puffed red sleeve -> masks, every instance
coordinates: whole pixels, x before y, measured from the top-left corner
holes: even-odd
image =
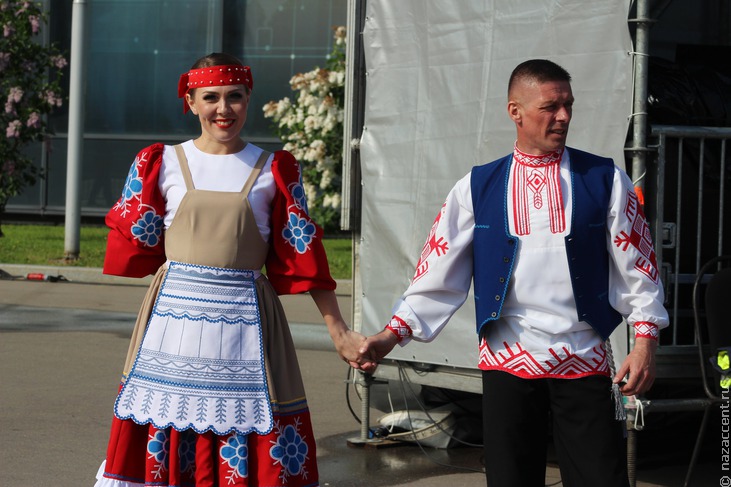
[[[266,262],[267,276],[278,294],[294,294],[316,289],[335,290],[336,284],[330,275],[328,262],[322,241],[323,231],[308,215],[304,188],[302,183],[300,165],[290,152],[277,150],[274,154],[272,170],[277,189],[273,202],[272,215],[272,245]]]
[[[131,277],[143,277],[154,273],[165,261],[163,234],[163,220],[165,213],[165,203],[158,187],[158,181],[164,145],[158,143],[141,150],[136,157],[130,169],[120,198],[106,215],[105,222],[110,229],[108,237],[103,272],[107,274]]]

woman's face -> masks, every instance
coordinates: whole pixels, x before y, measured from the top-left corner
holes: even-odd
[[[232,153],[237,152],[243,148],[243,142],[240,138],[240,133],[245,123],[250,95],[244,85],[230,85],[195,89],[193,95],[187,93],[186,98],[191,110],[199,118],[202,132],[197,145],[200,150],[211,153]]]

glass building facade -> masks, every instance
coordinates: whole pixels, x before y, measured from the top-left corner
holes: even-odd
[[[271,150],[280,148],[281,144],[271,131],[271,120],[264,118],[262,108],[266,102],[293,95],[288,82],[294,74],[325,65],[333,46],[333,28],[346,23],[346,1],[338,0],[86,0],[86,51],[84,138],[80,198],[83,216],[102,216],[118,198],[130,165],[139,149],[154,142],[173,144],[197,136],[200,132],[199,122],[191,113],[183,115],[182,102],[177,96],[178,78],[199,58],[211,52],[227,52],[236,56],[252,68],[254,87],[243,138]],[[67,103],[49,119],[54,134],[47,143],[29,148],[35,161],[45,170],[46,177],[8,202],[8,214],[63,214],[65,205],[68,111]],[[66,53],[70,52],[73,3],[45,0],[46,9],[49,13],[48,38]],[[68,75],[63,80],[68,89]]]

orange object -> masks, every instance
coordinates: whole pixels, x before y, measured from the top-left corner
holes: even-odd
[[[638,198],[639,203],[643,208],[645,204],[645,198],[644,193],[641,187],[640,186],[636,186],[635,185],[634,190]]]

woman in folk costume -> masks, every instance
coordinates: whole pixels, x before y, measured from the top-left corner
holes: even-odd
[[[349,330],[339,311],[322,241],[322,230],[308,217],[299,164],[288,151],[269,153],[240,139],[253,83],[250,69],[230,55],[215,53],[200,59],[180,80],[177,94],[184,99],[184,109],[199,117],[202,135],[174,147],[156,143],[140,151],[133,163],[121,197],[105,218],[110,230],[104,273],[134,277],[155,274],[135,326],[115,408],[107,456],[97,475],[97,487],[166,486],[317,486],[318,482],[314,436],[294,346],[278,294],[309,292],[322,314],[339,355],[353,365],[362,336]],[[265,264],[267,276],[260,274]]]

